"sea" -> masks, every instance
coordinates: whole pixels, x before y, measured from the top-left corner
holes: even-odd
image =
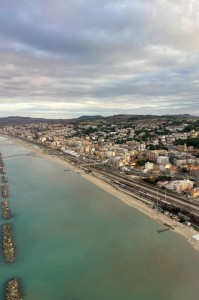
[[[4,262],[1,250],[0,253],[0,299],[4,299],[6,282],[15,277],[20,279],[25,300],[188,300],[199,300],[199,253],[181,236],[172,231],[168,231],[160,234],[157,231],[162,225],[133,208],[128,206],[120,200],[80,176],[82,175],[72,171],[64,171],[65,167],[47,158],[41,157],[32,152],[25,147],[17,146],[5,138],[0,138],[0,147],[8,175],[9,195],[10,206],[13,216],[10,220],[4,221],[0,212],[0,225],[8,222],[12,224],[14,242],[16,250],[16,262],[9,264]]]

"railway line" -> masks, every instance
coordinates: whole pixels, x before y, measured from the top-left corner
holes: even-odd
[[[127,191],[134,195],[138,196],[148,201],[152,204],[157,205],[158,202],[159,207],[171,212],[174,212],[175,214],[182,213],[192,220],[195,225],[199,226],[199,204],[192,202],[188,202],[177,195],[173,195],[169,192],[163,192],[156,187],[150,186],[142,182],[136,181],[125,177],[120,175],[116,175],[115,173],[111,172],[108,173],[102,170],[98,170],[90,165],[89,169],[91,170],[93,174],[112,185],[125,191]],[[79,167],[84,167],[85,163],[81,159],[72,157],[74,158],[70,158],[70,161],[73,161],[74,164],[78,164]]]
[[[83,169],[88,165],[90,170],[96,176],[100,178],[113,186],[122,190],[127,191],[133,195],[148,201],[152,204],[156,206],[158,202],[159,207],[164,209],[169,212],[176,214],[181,213],[183,214],[192,220],[192,223],[199,227],[199,204],[192,202],[188,202],[177,195],[173,195],[169,192],[163,192],[155,187],[150,186],[145,183],[133,180],[120,175],[116,175],[115,173],[111,172],[106,172],[102,170],[97,170],[96,165],[95,167],[91,164],[87,163],[79,158],[72,157],[66,154],[65,159],[75,164],[79,167]]]
[[[114,176],[116,176],[125,180],[131,183],[139,184],[137,185],[144,187],[142,188],[147,188],[154,191],[155,192],[157,192],[157,189],[160,194],[163,192],[162,191],[162,190],[156,186],[154,186],[151,184],[145,183],[144,181],[140,180],[136,180],[132,178],[130,179],[126,177],[123,175],[118,175],[113,172],[109,172],[108,174],[110,174]],[[168,190],[166,191],[167,195],[168,196],[172,196],[170,197],[180,200],[178,201],[182,201],[186,203],[187,203],[187,200],[185,200],[177,194],[176,193],[174,198],[174,193]],[[199,208],[199,204],[189,200],[194,206],[198,206]],[[108,173],[106,172],[105,172],[106,174]]]
[[[110,174],[103,172],[98,172],[94,171],[93,175],[98,177],[115,187],[120,189],[131,194],[131,196],[134,196],[144,200],[144,202],[148,201],[152,205],[160,210],[163,210],[177,216],[180,214],[185,216],[186,219],[189,219],[192,224],[197,228],[199,227],[199,207],[190,203],[186,203],[183,201],[176,199],[175,197],[167,196],[163,193],[157,192],[159,193],[153,191],[148,188],[144,188],[138,183],[130,182],[126,180],[122,179],[118,176]]]
[[[131,181],[127,179],[122,178],[119,176],[111,174],[107,174],[106,172],[100,171],[99,174],[103,174],[103,176],[104,176],[115,181],[128,187],[133,188],[143,194],[152,196],[156,198],[156,200],[158,196],[159,200],[165,201],[165,193],[162,192],[162,191],[152,188],[154,189],[149,188],[148,186],[144,185],[140,182]],[[184,206],[194,210],[195,211],[197,211],[199,215],[199,207],[198,204],[193,204],[193,202],[189,203],[185,202],[185,200],[180,199],[176,197],[166,194],[166,198],[168,203],[171,204],[171,203]]]

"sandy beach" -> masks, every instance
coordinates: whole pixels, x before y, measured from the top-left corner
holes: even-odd
[[[199,251],[199,242],[191,237],[194,235],[199,233],[192,228],[189,228],[188,226],[178,222],[154,210],[149,206],[135,198],[129,195],[122,191],[118,190],[102,180],[96,177],[91,174],[88,174],[83,171],[79,169],[71,163],[70,163],[55,156],[49,155],[42,150],[31,145],[28,145],[24,142],[20,140],[15,140],[10,137],[6,137],[16,145],[21,146],[41,157],[44,157],[56,162],[69,169],[75,172],[78,172],[80,176],[91,182],[119,199],[129,206],[133,207],[146,215],[151,218],[157,221],[161,224],[166,223],[174,227],[175,227],[175,232],[183,236],[195,249]]]

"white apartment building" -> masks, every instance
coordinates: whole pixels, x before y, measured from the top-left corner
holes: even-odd
[[[169,157],[165,156],[160,156],[158,157],[157,158],[157,164],[165,165],[169,163]]]

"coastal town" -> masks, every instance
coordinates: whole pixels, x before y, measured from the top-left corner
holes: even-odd
[[[93,166],[104,169],[134,177],[141,178],[146,182],[159,186],[167,190],[177,194],[188,201],[199,199],[199,120],[194,118],[178,119],[172,118],[152,119],[136,120],[115,118],[115,124],[111,122],[105,123],[103,119],[97,118],[86,119],[86,117],[77,122],[58,122],[53,124],[47,123],[36,123],[24,125],[1,126],[0,132],[56,151],[61,155],[69,156],[77,158],[89,166]]]
[[[120,189],[169,217],[193,227],[197,230],[199,229],[199,119],[188,115],[166,116],[159,117],[155,116],[117,115],[112,117],[90,116],[84,116],[77,119],[67,120],[35,120],[14,124],[5,124],[0,126],[1,134],[24,142],[50,154],[75,165],[82,171],[89,173],[109,184],[116,189]]]
[[[70,168],[64,169],[64,171],[71,171],[73,165],[78,174],[83,173],[102,181],[118,191],[145,205],[156,213],[164,215],[165,219],[161,217],[162,227],[156,230],[158,234],[171,230],[177,230],[177,221],[190,230],[192,240],[199,240],[199,220],[199,119],[174,120],[151,120],[121,121],[106,123],[101,120],[88,118],[79,121],[55,122],[35,122],[28,124],[16,124],[0,126],[0,134],[5,138],[9,138],[13,141],[18,141],[53,157],[58,158],[69,163]],[[15,246],[13,240],[13,224],[5,222],[2,226],[2,245],[3,255],[6,263],[13,263],[16,259]],[[4,220],[10,219],[12,215],[9,202],[8,176],[7,176],[2,154],[0,154],[1,194],[3,201],[1,202],[2,216]],[[22,299],[21,288],[21,282],[17,277],[7,281],[5,288],[5,299]],[[4,156],[8,158],[13,156]],[[30,153],[22,155],[30,155]]]

